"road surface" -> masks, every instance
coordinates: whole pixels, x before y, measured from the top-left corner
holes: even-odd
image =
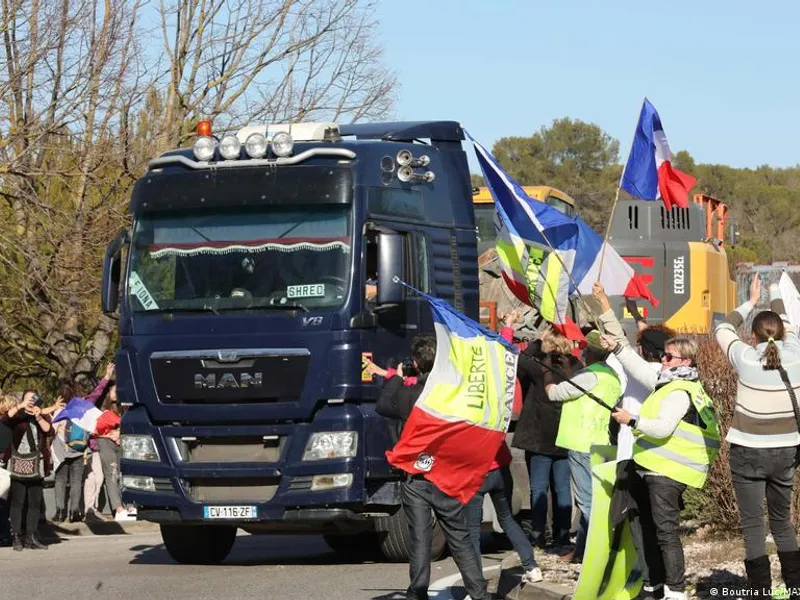
[[[363,600],[394,600],[403,598],[408,579],[407,564],[359,562],[337,556],[319,536],[239,536],[231,554],[222,566],[188,566],[175,564],[163,548],[159,533],[139,533],[130,535],[67,537],[45,551],[14,552],[9,548],[0,548],[0,580],[28,600],[60,598],[128,598],[145,599],[187,598],[194,600],[298,599]],[[458,572],[450,558],[433,564],[431,600],[449,600],[462,597],[463,589],[448,589],[458,578],[452,576]],[[502,552],[484,556],[484,567],[496,571]],[[0,588],[0,597],[7,597]]]

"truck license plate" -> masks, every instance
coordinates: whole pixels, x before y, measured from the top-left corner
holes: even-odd
[[[204,519],[253,519],[257,518],[257,506],[204,506]]]

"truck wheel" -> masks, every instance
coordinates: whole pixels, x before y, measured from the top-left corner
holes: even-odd
[[[408,562],[409,555],[410,539],[405,513],[402,509],[389,517],[377,517],[375,527],[379,534],[381,552],[386,560],[392,562]],[[431,561],[439,560],[444,554],[446,549],[446,541],[444,532],[439,523],[435,522],[433,531],[431,547]]]
[[[216,564],[222,562],[228,555],[235,541],[237,528],[233,526],[181,525],[168,525],[162,524],[160,527],[162,539],[169,554],[178,564]]]

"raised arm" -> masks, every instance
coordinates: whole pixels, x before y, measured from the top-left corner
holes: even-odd
[[[597,282],[593,284],[592,294],[601,307],[601,313],[598,318],[603,330],[609,335],[616,339],[621,345],[628,345],[629,343],[622,327],[619,321],[614,313],[609,300],[601,283]]]
[[[760,298],[761,290],[760,276],[756,274],[751,283],[749,300],[727,315],[723,321],[715,328],[715,338],[731,364],[735,367],[738,367],[743,352],[751,347],[739,338],[738,329],[742,326]],[[781,299],[780,306],[784,305]]]
[[[795,330],[790,321],[781,295],[779,284],[771,284],[769,289],[770,295],[770,310],[780,315],[783,322],[785,333],[784,340],[784,344],[800,344]]]
[[[653,390],[657,384],[658,375],[650,366],[648,362],[638,354],[628,345],[623,345],[610,335],[605,334],[601,336],[601,342],[604,349],[612,351],[622,365],[628,376],[634,378],[649,390]]]

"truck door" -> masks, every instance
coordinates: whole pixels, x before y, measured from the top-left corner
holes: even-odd
[[[402,240],[405,268],[404,282],[424,292],[430,291],[427,243],[424,233],[392,223],[373,221],[367,225],[365,238],[364,301],[366,310],[372,310],[376,316],[377,326],[368,337],[366,350],[373,353],[373,360],[383,367],[388,361],[392,363],[409,355],[411,338],[422,332],[422,323],[430,323],[432,319],[423,317],[423,311],[429,311],[426,301],[419,295],[409,291],[404,302],[395,305],[379,306],[375,304],[377,288],[381,283],[377,278],[378,232],[384,232],[399,235]],[[430,333],[430,328],[426,328],[426,332]]]

